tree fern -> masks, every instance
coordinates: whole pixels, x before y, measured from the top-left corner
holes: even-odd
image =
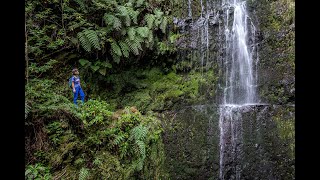
[[[129,48],[127,44],[123,41],[119,41],[118,44],[120,45],[123,56],[127,58],[129,57]]]
[[[86,36],[84,32],[80,32],[77,34],[77,38],[79,39],[81,46],[86,50],[84,51],[91,52],[91,44],[89,40]]]
[[[162,19],[162,21],[160,25],[160,29],[161,29],[164,34],[167,26],[167,18],[165,15]]]
[[[84,29],[84,33],[93,47],[96,49],[100,50],[101,49],[98,36],[96,32],[97,31],[91,30],[87,30],[89,29],[85,30]]]
[[[145,15],[144,19],[146,22],[149,29],[152,29],[153,28],[153,24],[155,20],[155,16],[152,14],[148,14],[146,15]]]
[[[83,180],[88,179],[89,175],[89,170],[88,169],[83,167],[83,169],[82,167],[79,173],[79,180]]]

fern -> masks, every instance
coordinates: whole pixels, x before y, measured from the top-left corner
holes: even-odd
[[[127,33],[130,40],[134,40],[135,38],[136,31],[134,27],[130,27],[130,29],[129,27]]]
[[[88,178],[89,176],[89,170],[88,169],[83,167],[83,169],[82,167],[79,173],[79,180],[84,180]]]
[[[113,58],[114,62],[119,63],[120,61],[120,56],[119,56],[112,51],[111,50],[111,54]]]
[[[148,27],[138,27],[136,30],[139,35],[144,38],[148,37],[149,33],[149,31]]]
[[[125,136],[124,134],[121,134],[117,136],[116,137],[113,142],[113,145],[118,145],[124,140]]]
[[[118,56],[122,56],[121,50],[116,41],[112,41],[111,46],[111,48],[112,52]]]
[[[122,52],[123,56],[127,58],[129,57],[129,48],[127,44],[123,41],[119,41],[118,44],[120,45]]]
[[[167,18],[165,15],[162,19],[162,21],[160,25],[160,29],[161,29],[164,34],[167,26]]]
[[[144,19],[146,22],[149,29],[152,29],[154,21],[155,21],[155,16],[152,14],[149,14],[145,15]]]
[[[144,0],[137,0],[136,3],[136,7],[140,7],[144,2]]]
[[[119,6],[118,5],[117,10],[119,13],[117,13],[117,15],[123,17],[125,20],[125,24],[126,26],[130,26],[131,24],[131,20],[126,7],[124,6]]]
[[[138,55],[139,54],[139,50],[136,43],[135,42],[130,40],[128,39],[129,38],[125,39],[125,42],[128,46],[130,50],[133,54]]]
[[[137,126],[130,131],[130,135],[129,140],[134,140],[132,139],[138,140],[142,140],[142,142],[145,138],[148,132],[148,129],[145,127],[141,125],[140,125],[138,126]]]
[[[96,49],[100,50],[101,48],[99,43],[99,39],[97,34],[96,31],[92,30],[84,30],[84,33],[93,47]]]
[[[127,10],[128,14],[131,18],[134,24],[137,24],[137,18],[139,14],[139,12],[134,10],[132,9],[134,8],[128,7],[127,6]]]
[[[84,51],[91,52],[91,44],[89,40],[86,36],[84,32],[80,32],[77,34],[77,38],[79,39],[81,46],[86,50]]]
[[[143,141],[139,140],[138,139],[135,143],[138,147],[138,153],[143,157],[145,157],[145,143]]]
[[[113,27],[113,29],[120,30],[122,26],[120,19],[113,15],[109,14],[106,13],[103,18],[104,18],[106,24]]]

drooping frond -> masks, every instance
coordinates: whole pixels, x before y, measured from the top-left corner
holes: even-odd
[[[109,14],[106,13],[104,16],[105,23],[108,25],[113,27],[114,29],[119,30],[120,30],[122,26],[121,23],[120,19],[113,15]]]
[[[139,50],[136,43],[132,40],[132,42],[128,37],[126,40],[125,38],[125,42],[128,46],[130,50],[133,54],[138,55],[139,54]]]
[[[93,47],[96,49],[100,50],[101,49],[98,36],[96,32],[97,31],[91,30],[87,30],[89,29],[85,30],[84,29],[84,33]]]
[[[111,44],[111,49],[113,53],[114,53],[118,56],[122,56],[121,50],[116,41],[112,41]]]
[[[147,14],[147,16],[146,14],[144,18],[146,22],[149,29],[152,29],[154,21],[155,21],[155,16],[152,14]]]
[[[120,61],[120,56],[119,56],[112,51],[111,52],[112,57],[114,61],[114,62],[119,63]]]
[[[137,18],[139,14],[139,12],[134,10],[132,7],[127,7],[127,10],[128,14],[131,18],[134,24],[137,24]]]
[[[165,15],[162,19],[162,21],[160,25],[160,29],[161,29],[164,34],[167,26],[167,18]]]
[[[123,41],[119,41],[118,44],[120,45],[123,56],[127,58],[128,56],[129,58],[129,48],[127,44]]]
[[[84,32],[80,32],[77,34],[77,38],[79,39],[81,46],[86,50],[84,51],[91,52],[91,44],[87,37],[86,36]]]
[[[126,7],[124,6],[117,6],[117,11],[118,11],[117,15],[123,18],[124,18],[124,23],[125,21],[126,26],[130,26],[131,22],[131,20]]]
[[[148,37],[149,33],[149,31],[148,27],[138,27],[136,30],[139,35],[144,38]]]

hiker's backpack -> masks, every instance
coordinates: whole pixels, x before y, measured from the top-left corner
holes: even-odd
[[[73,77],[72,75],[69,79],[69,86],[72,90],[72,77]]]

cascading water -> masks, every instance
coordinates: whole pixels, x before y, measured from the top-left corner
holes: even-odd
[[[256,63],[253,63],[253,53],[255,53],[254,34],[255,29],[252,23],[248,27],[248,20],[250,20],[246,10],[246,1],[236,0],[222,0],[222,9],[224,16],[224,25],[225,49],[224,47],[225,55],[223,58],[225,71],[225,86],[223,96],[223,102],[220,107],[220,116],[219,120],[220,134],[220,166],[219,179],[241,179],[241,175],[242,142],[242,114],[245,110],[249,110],[248,106],[257,104],[258,100],[256,94],[256,81],[257,77]],[[251,50],[249,43],[249,35],[253,36],[251,39]]]

